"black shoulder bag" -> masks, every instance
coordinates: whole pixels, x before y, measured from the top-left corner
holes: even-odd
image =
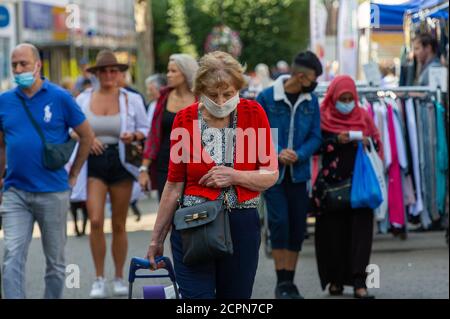
[[[44,145],[43,156],[43,164],[47,169],[52,170],[58,170],[64,167],[64,166],[69,160],[72,154],[77,142],[73,139],[69,137],[69,139],[66,143],[60,144],[55,144],[47,143],[42,129],[33,117],[24,100],[23,97],[19,96],[22,103],[23,107],[33,126],[37,132]]]
[[[190,207],[182,207],[184,199],[184,192],[186,184],[186,178],[182,195],[179,202],[179,209],[175,212],[174,219],[174,223],[175,229],[179,231],[182,239],[183,259],[183,263],[189,266],[195,265],[210,261],[217,258],[221,258],[233,254],[233,247],[230,228],[229,216],[230,208],[228,200],[228,194],[230,187],[225,189],[224,199],[220,200],[208,201],[204,203]],[[229,147],[230,143],[228,143],[226,160],[232,158],[233,147]],[[230,118],[230,128],[233,127],[233,112]]]

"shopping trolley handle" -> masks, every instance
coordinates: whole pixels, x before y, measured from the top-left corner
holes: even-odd
[[[164,265],[162,268],[168,271],[168,275],[160,275],[152,274],[140,275],[136,275],[136,272],[141,269],[146,269],[151,270],[151,266],[149,260],[145,258],[135,257],[132,258],[130,264],[129,279],[129,283],[134,282],[135,278],[155,278],[170,277],[172,282],[176,282],[174,270],[171,262],[169,258],[164,256],[160,256],[155,258],[156,265],[162,261]]]

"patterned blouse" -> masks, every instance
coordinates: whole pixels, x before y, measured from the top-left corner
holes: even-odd
[[[204,119],[200,108],[199,107],[198,115],[200,131],[201,131],[202,141],[205,149],[217,165],[224,165],[232,161],[226,159],[227,132],[228,127],[220,129],[220,139],[214,134],[218,129],[209,130],[208,125]],[[228,191],[228,200],[231,209],[236,209],[257,208],[260,200],[260,195],[250,200],[238,203],[235,187],[231,187]],[[184,197],[183,206],[194,206],[205,202],[209,199],[200,196],[186,195]],[[235,111],[233,119],[232,129],[235,130],[237,123],[237,113]],[[235,134],[233,134],[233,158],[235,158],[236,148],[236,141]],[[223,190],[217,199],[224,199],[225,190]],[[222,152],[214,152],[219,149]]]

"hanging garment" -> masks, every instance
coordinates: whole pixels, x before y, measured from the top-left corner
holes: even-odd
[[[397,150],[402,176],[402,186],[404,197],[404,205],[408,207],[415,204],[416,200],[413,189],[412,184],[411,176],[407,174],[409,170],[408,154],[406,148],[406,134],[405,125],[403,121],[402,111],[401,104],[397,103],[397,101],[392,99],[387,99],[386,102],[393,106],[394,118],[395,132],[396,136]]]
[[[361,102],[361,106],[368,112],[372,119],[374,119],[375,114],[374,113],[373,108],[370,102],[364,97],[363,97]]]
[[[409,132],[407,126],[406,112],[405,101],[398,98],[397,103],[400,107],[401,112],[398,113],[401,117],[402,130],[403,130],[405,146],[408,165],[408,169],[404,170],[406,180],[410,182],[412,190],[412,194],[414,197],[414,203],[406,204],[406,205],[410,206],[415,204],[416,196],[416,189],[415,189],[413,164]],[[409,213],[409,207],[408,208],[408,215]]]
[[[391,224],[397,227],[402,227],[405,225],[404,206],[402,184],[402,180],[397,148],[395,127],[394,120],[394,113],[391,105],[387,104],[387,123],[389,134],[389,138],[391,146],[392,161],[388,171],[389,176],[388,185],[388,198],[389,216]]]
[[[436,102],[436,121],[437,143],[437,151],[436,158],[437,156],[436,175],[436,182],[437,202],[438,210],[441,215],[445,215],[445,205],[447,193],[448,164],[448,149],[445,126],[445,111],[444,107],[440,104]]]
[[[404,205],[409,208],[409,207],[413,206],[416,202],[415,194],[414,192],[412,180],[411,175],[403,175],[402,183],[403,187],[404,199]]]
[[[423,103],[418,99],[414,99],[415,106],[417,126],[418,143],[419,167],[420,172],[421,180],[420,178],[422,192],[421,193],[423,201],[423,208],[420,213],[421,224],[424,229],[428,229],[432,222],[430,217],[429,210],[428,200],[429,194],[426,190],[428,189],[427,180],[425,173],[426,164],[425,163],[425,153],[427,150],[427,148],[424,135],[426,135],[425,124],[423,119],[423,115],[424,108]]]
[[[385,110],[385,106],[379,101],[375,101],[372,105],[374,116],[374,122],[381,134],[381,138],[384,152],[384,159],[381,163],[382,167],[383,165],[386,190],[387,193],[388,179],[386,165],[388,161],[390,164],[391,153],[390,149],[389,136],[387,128],[387,124]],[[378,222],[378,228],[380,233],[385,234],[388,232],[389,225],[388,206],[388,197],[386,192],[386,199],[384,203],[378,208],[374,212]]]
[[[383,101],[381,100],[377,102],[374,102],[373,106],[376,119],[375,123],[379,129],[383,146],[384,156],[384,165],[387,170],[391,164],[391,149],[389,136],[389,132],[387,124],[386,107]]]
[[[431,104],[425,101],[421,101],[419,110],[422,124],[422,141],[421,162],[420,160],[421,165],[423,186],[423,195],[425,204],[430,218],[435,221],[440,218],[437,211],[436,198],[436,170],[435,172],[436,165],[435,161],[436,139],[436,132],[435,121],[432,117],[434,114],[434,105]]]
[[[437,165],[436,160],[437,138],[436,133],[436,116],[435,107],[434,103],[427,102],[425,110],[426,110],[428,125],[428,129],[427,133],[429,138],[428,145],[427,160],[430,165],[427,167],[429,168],[427,177],[429,176],[430,187],[429,192],[430,190],[430,210],[432,218],[435,221],[439,219],[440,217],[438,210],[437,201],[437,187],[436,169]]]
[[[419,163],[419,158],[418,131],[413,100],[410,97],[405,103],[405,107],[406,125],[409,137],[409,143],[411,154],[411,164],[413,172],[414,181],[415,189],[415,196],[416,200],[415,204],[409,207],[409,213],[413,216],[418,216],[422,212],[423,208],[423,204],[421,182],[421,177]]]
[[[393,117],[395,129],[395,137],[397,149],[397,154],[399,162],[401,168],[405,171],[408,169],[408,165],[406,149],[405,144],[405,138],[403,132],[403,128],[400,122],[400,120],[397,112],[393,110]]]
[[[397,102],[397,101],[389,97],[385,97],[385,104],[388,104],[392,106],[393,112],[394,117],[393,117],[395,129],[395,139],[397,147],[397,154],[399,159],[399,163],[403,171],[406,172],[408,169],[408,162],[406,149],[405,140],[404,124],[402,120],[401,110],[401,106]]]

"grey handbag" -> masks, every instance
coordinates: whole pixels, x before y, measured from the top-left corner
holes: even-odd
[[[183,259],[183,263],[189,266],[192,266],[227,256],[233,254],[233,246],[230,227],[229,217],[230,207],[229,208],[228,194],[229,188],[225,189],[224,200],[219,200],[209,201],[201,204],[189,207],[182,207],[184,196],[184,188],[179,203],[180,208],[175,213],[173,222],[176,230],[180,232],[182,241]],[[230,128],[233,124],[233,113],[230,119]],[[233,147],[228,147],[228,153],[233,150]]]
[[[58,170],[64,167],[64,166],[69,160],[72,154],[77,142],[73,139],[69,137],[69,139],[66,143],[60,144],[55,144],[47,143],[45,137],[41,128],[32,115],[26,104],[24,98],[18,95],[27,114],[33,126],[42,140],[44,146],[43,155],[43,164],[47,169],[52,170]]]
[[[195,206],[182,208],[178,209],[175,213],[174,222],[175,227],[181,234],[183,254],[183,263],[189,266],[195,265],[233,254],[233,248],[229,220],[229,210],[223,200],[215,200],[206,202]]]

